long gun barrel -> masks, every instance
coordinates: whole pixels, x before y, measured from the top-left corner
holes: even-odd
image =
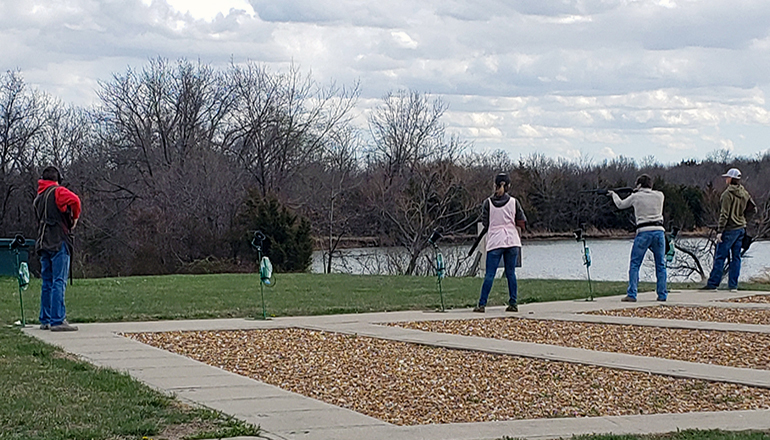
[[[595,194],[600,196],[604,196],[608,195],[609,191],[612,191],[619,194],[630,193],[634,191],[634,189],[630,187],[622,187],[618,188],[611,189],[601,188],[586,190],[581,190],[580,193],[588,193]]]
[[[468,254],[469,258],[471,256],[476,249],[480,243],[480,242],[485,235],[488,231],[488,227],[485,227],[477,237],[472,245]]]

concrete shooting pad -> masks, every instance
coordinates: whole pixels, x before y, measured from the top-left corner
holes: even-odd
[[[125,333],[275,329],[302,329],[368,337],[452,349],[467,350],[596,366],[682,378],[700,379],[770,389],[770,370],[726,366],[579,348],[423,331],[388,325],[394,323],[451,320],[490,319],[515,316],[521,318],[605,324],[643,325],[651,327],[770,334],[770,325],[600,315],[590,313],[604,310],[661,306],[653,293],[641,293],[637,303],[620,303],[620,296],[597,298],[593,301],[565,301],[519,305],[519,313],[506,313],[503,307],[488,307],[485,314],[474,313],[469,309],[448,310],[444,313],[416,311],[276,318],[271,320],[231,319],[79,324],[79,332],[58,333],[27,327],[25,332],[95,365],[124,372],[156,389],[191,403],[215,409],[261,427],[265,439],[354,439],[457,440],[515,438],[556,438],[587,434],[655,434],[687,429],[770,430],[770,409],[696,412],[593,417],[570,417],[461,423],[398,425],[295,393],[121,336]],[[665,306],[738,308],[770,311],[770,304],[752,304],[728,302],[735,298],[767,294],[763,292],[693,291],[675,291],[670,294]]]

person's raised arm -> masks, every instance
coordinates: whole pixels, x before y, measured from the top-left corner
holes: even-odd
[[[610,190],[609,194],[612,198],[613,201],[618,209],[626,209],[632,207],[633,198],[633,194],[628,197],[622,200],[614,191]]]

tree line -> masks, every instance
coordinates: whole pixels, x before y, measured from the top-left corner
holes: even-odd
[[[42,168],[54,164],[63,172],[64,184],[81,196],[84,211],[77,230],[73,270],[76,277],[252,270],[255,254],[248,242],[255,229],[268,229],[272,256],[279,271],[307,270],[313,243],[325,252],[328,268],[335,251],[350,237],[374,237],[379,245],[402,247],[410,256],[400,271],[412,275],[434,229],[453,236],[474,235],[481,201],[492,193],[492,178],[501,171],[512,175],[512,194],[522,203],[531,233],[560,233],[583,227],[612,231],[632,228],[630,211],[618,212],[608,199],[583,192],[590,189],[631,186],[639,173],[649,173],[666,196],[665,218],[669,226],[691,231],[715,225],[723,171],[736,165],[746,176],[744,184],[761,207],[752,226],[757,237],[767,237],[770,209],[769,155],[741,159],[721,150],[702,160],[687,160],[667,167],[648,157],[640,163],[624,157],[598,162],[555,159],[536,154],[514,158],[502,151],[486,153],[475,152],[470,141],[448,133],[442,120],[448,105],[440,99],[419,91],[399,90],[386,94],[358,121],[354,112],[360,93],[359,85],[321,84],[295,67],[275,73],[259,63],[233,64],[221,70],[200,62],[157,58],[138,69],[128,69],[99,84],[97,103],[77,108],[25,84],[19,71],[6,72],[0,80],[0,235],[7,237],[19,232],[34,238],[36,228],[31,208]]]

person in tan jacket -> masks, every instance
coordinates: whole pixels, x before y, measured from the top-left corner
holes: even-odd
[[[651,251],[654,257],[656,273],[656,292],[658,301],[666,301],[668,292],[666,283],[667,277],[665,258],[665,234],[663,213],[664,199],[663,192],[652,190],[652,178],[645,173],[637,177],[635,191],[628,197],[622,200],[614,191],[608,191],[618,209],[634,208],[636,228],[636,234],[630,257],[629,276],[627,295],[620,301],[629,302],[636,302],[639,278],[639,271],[647,251]]]

